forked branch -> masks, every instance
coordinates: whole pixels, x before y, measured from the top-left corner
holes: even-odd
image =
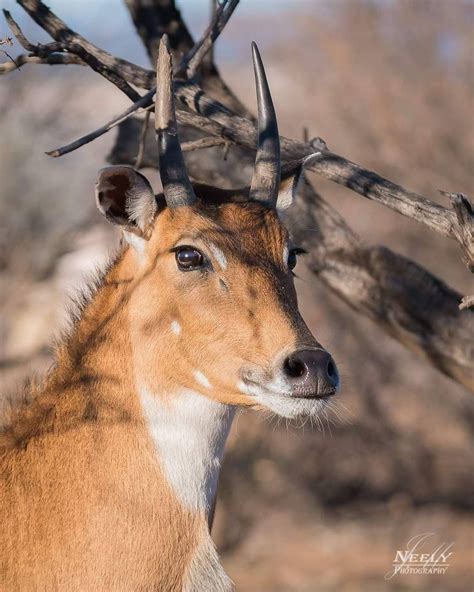
[[[190,79],[194,78],[205,56],[211,49],[217,38],[224,28],[238,4],[240,0],[230,0],[227,2],[223,2],[218,5],[214,13],[210,24],[199,41],[195,45],[184,58],[176,73],[177,76],[184,72],[186,78]]]
[[[62,65],[67,65],[71,64],[80,65],[84,65],[84,63],[81,59],[74,55],[59,53],[53,53],[53,54],[43,57],[32,55],[26,55],[22,54],[15,57],[16,59],[0,64],[0,74],[6,74],[14,70],[17,70],[26,64]]]

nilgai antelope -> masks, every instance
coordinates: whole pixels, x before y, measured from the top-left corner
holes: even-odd
[[[191,183],[187,175],[177,133],[173,91],[171,55],[165,38],[161,41],[158,60],[155,117],[163,194],[155,195],[145,177],[128,166],[103,168],[96,185],[97,206],[104,216],[123,230],[123,247],[84,304],[71,330],[58,347],[56,363],[41,386],[33,388],[30,398],[13,409],[2,437],[1,589],[9,591],[225,591],[233,587],[220,564],[210,533],[223,448],[237,406],[266,409],[288,418],[318,415],[338,388],[338,372],[331,357],[314,338],[299,314],[292,273],[298,251],[278,216],[291,203],[303,165],[281,181],[279,138],[274,109],[257,46],[252,45],[258,104],[258,144],[254,174],[250,188],[232,191]]]

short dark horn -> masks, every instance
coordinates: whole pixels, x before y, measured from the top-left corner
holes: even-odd
[[[172,60],[167,35],[163,35],[160,42],[159,53],[157,63],[157,88],[155,104],[155,128],[157,137],[159,160],[160,176],[167,205],[171,208],[189,205],[196,201],[196,197],[186,171],[184,160],[179,141],[175,110],[172,74]]]
[[[280,181],[280,149],[279,136],[276,116],[263,64],[256,44],[252,42],[252,52],[257,94],[258,112],[258,141],[255,164],[255,169],[251,184],[250,193],[251,199],[267,203],[272,206],[276,206]]]

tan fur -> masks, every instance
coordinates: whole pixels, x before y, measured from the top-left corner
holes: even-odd
[[[164,398],[181,386],[231,405],[253,405],[252,399],[237,388],[241,365],[249,363],[265,368],[284,349],[315,342],[298,313],[293,281],[282,256],[288,237],[275,212],[257,203],[209,202],[172,211],[162,206],[154,221],[142,262],[133,249],[126,246],[64,342],[59,347],[55,366],[31,402],[15,409],[2,438],[2,483],[0,512],[2,561],[0,588],[9,591],[48,590],[95,591],[136,590],[182,590],[191,565],[195,566],[209,516],[188,511],[177,500],[156,458],[137,395],[138,382]],[[196,245],[212,258],[209,243],[219,248],[228,260],[224,271],[213,260],[214,272],[208,275],[178,271],[171,248],[178,243]],[[212,392],[195,380],[194,370],[204,373],[212,385]],[[176,320],[182,331],[174,336],[169,327]]]

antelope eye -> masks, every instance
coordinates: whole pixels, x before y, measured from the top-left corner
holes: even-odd
[[[193,270],[199,268],[203,265],[204,261],[204,257],[200,251],[192,247],[188,246],[184,246],[179,248],[175,251],[175,256],[178,268],[184,271],[188,271]]]
[[[291,251],[290,252],[288,258],[288,267],[291,271],[292,270],[296,267],[297,261],[297,255],[295,251],[293,250]]]
[[[294,248],[290,250],[287,264],[289,269],[292,270],[296,267],[297,261],[297,256],[301,254],[305,254],[306,252],[304,249],[300,248]]]

